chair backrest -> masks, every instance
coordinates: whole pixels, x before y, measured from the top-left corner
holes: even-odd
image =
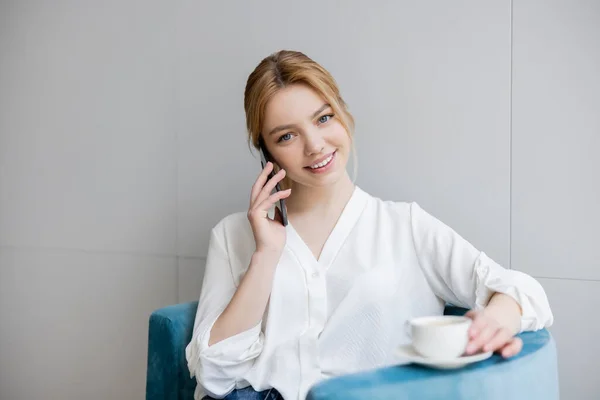
[[[198,301],[165,307],[155,311],[150,317],[149,323],[146,400],[193,400],[196,381],[190,377],[185,354],[185,348],[191,339]]]

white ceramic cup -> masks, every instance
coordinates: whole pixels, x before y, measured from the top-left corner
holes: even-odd
[[[421,317],[413,319],[408,322],[413,347],[421,356],[429,358],[449,359],[459,357],[464,354],[468,341],[468,331],[472,321],[470,318],[462,316],[430,316],[428,317]]]

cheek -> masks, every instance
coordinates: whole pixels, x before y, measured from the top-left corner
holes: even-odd
[[[303,161],[302,148],[298,144],[294,143],[279,152],[276,157],[280,166],[288,171],[292,168],[297,167],[297,165]]]
[[[330,136],[330,141],[335,145],[342,148],[347,151],[348,151],[351,145],[351,140],[345,128],[339,122],[332,126]]]

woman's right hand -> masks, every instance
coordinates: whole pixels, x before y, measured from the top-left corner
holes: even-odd
[[[274,252],[280,255],[286,242],[286,232],[285,227],[282,223],[280,214],[277,208],[275,220],[268,218],[268,210],[281,199],[287,198],[291,194],[291,189],[284,190],[271,194],[277,183],[281,181],[285,176],[285,171],[282,169],[269,180],[268,175],[273,171],[273,164],[269,161],[258,177],[252,188],[249,209],[247,215],[251,225],[256,245],[256,252]]]

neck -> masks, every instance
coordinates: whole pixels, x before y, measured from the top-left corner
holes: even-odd
[[[302,185],[294,182],[291,187],[292,191],[291,195],[286,201],[286,206],[289,214],[295,215],[308,214],[324,214],[341,211],[345,206],[354,192],[354,184],[346,172],[336,183],[325,187],[311,187]]]

